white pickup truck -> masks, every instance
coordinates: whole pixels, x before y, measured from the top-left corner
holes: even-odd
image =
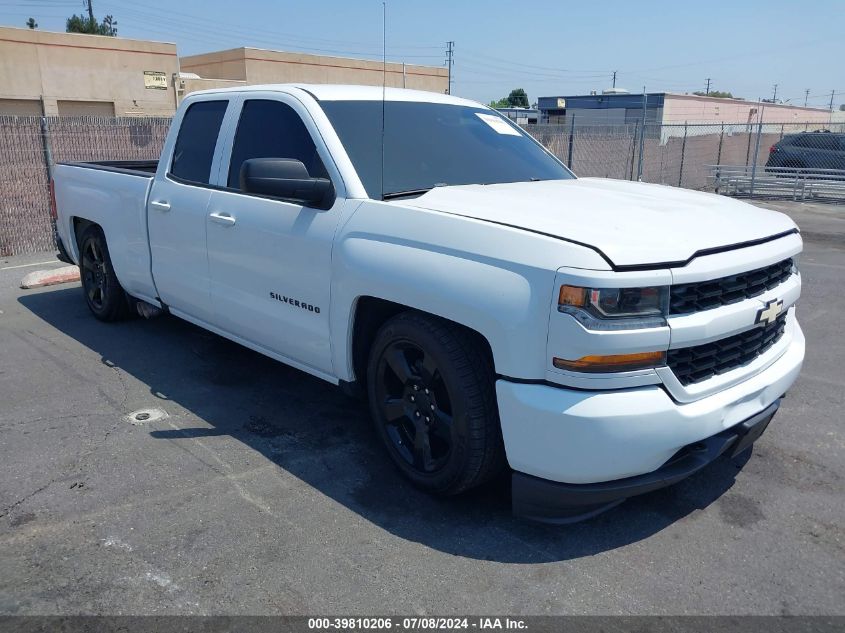
[[[438,494],[455,494],[478,485],[510,466],[514,512],[540,521],[565,522],[592,516],[630,497],[680,481],[720,456],[745,452],[764,430],[801,369],[805,344],[794,310],[802,286],[797,264],[803,241],[789,217],[725,197],[657,185],[577,177],[530,136],[488,107],[447,95],[376,87],[313,85],[267,85],[190,94],[177,111],[159,161],[60,164],[53,171],[61,256],[80,265],[85,299],[97,319],[113,321],[137,310],[146,315],[162,310],[368,398],[375,429],[399,469],[418,486]]]

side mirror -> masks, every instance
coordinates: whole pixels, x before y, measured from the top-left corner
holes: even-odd
[[[331,180],[323,178],[311,178],[303,162],[295,159],[279,158],[257,158],[244,160],[239,173],[240,188],[243,192],[276,197],[303,202],[309,204],[315,204],[323,202],[332,188]]]

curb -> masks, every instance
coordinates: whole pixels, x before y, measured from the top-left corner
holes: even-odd
[[[21,281],[20,287],[24,289],[29,289],[52,285],[80,281],[79,267],[75,266],[65,266],[56,269],[35,271],[27,274]]]

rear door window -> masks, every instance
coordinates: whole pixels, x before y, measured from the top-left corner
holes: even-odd
[[[800,147],[815,149],[833,150],[838,149],[836,139],[833,135],[822,133],[816,134],[808,134],[799,136],[793,144]]]
[[[834,150],[838,149],[837,139],[831,134],[819,134],[813,138],[814,140],[814,147],[825,150]]]
[[[252,99],[244,102],[234,141],[227,183],[229,188],[240,189],[240,169],[245,160],[256,158],[287,158],[302,161],[312,178],[330,178],[318,154],[316,146],[301,117],[288,105],[280,101],[257,99]]]
[[[214,152],[228,101],[203,101],[192,104],[186,112],[182,120],[176,142],[170,172],[173,176],[192,183],[201,184],[209,184]]]

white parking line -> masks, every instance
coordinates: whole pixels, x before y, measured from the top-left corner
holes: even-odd
[[[0,270],[8,270],[36,266],[50,264],[62,264],[62,262],[55,260],[50,260],[48,261],[31,263],[5,267],[0,268]]]

